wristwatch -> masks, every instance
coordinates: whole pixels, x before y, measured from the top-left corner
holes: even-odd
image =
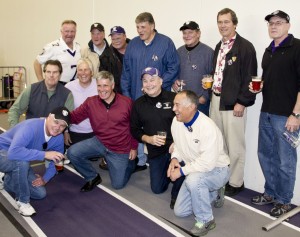
[[[300,118],[300,114],[298,113],[291,112],[293,113],[290,115],[292,115],[299,119]]]

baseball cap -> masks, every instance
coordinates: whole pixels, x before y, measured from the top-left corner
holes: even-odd
[[[188,21],[186,22],[185,22],[181,28],[178,30],[182,31],[187,29],[196,30],[200,30],[199,26],[196,22],[192,21]]]
[[[149,67],[145,68],[142,72],[141,77],[142,80],[143,76],[143,75],[148,74],[152,76],[156,76],[160,77],[160,73],[159,70],[153,67]]]
[[[58,120],[63,120],[67,125],[68,127],[70,124],[71,120],[70,111],[65,107],[58,107],[56,108],[50,113],[53,114],[55,119]]]
[[[113,35],[113,34],[117,33],[121,34],[120,33],[126,34],[126,33],[123,27],[119,26],[115,26],[110,29],[110,33],[109,36]]]
[[[276,16],[281,17],[279,18],[285,19],[289,24],[290,19],[289,15],[286,13],[280,10],[276,10],[278,11],[275,11],[272,13],[266,16],[265,19],[267,21],[269,21],[271,17]]]
[[[91,25],[90,32],[92,32],[92,30],[96,29],[100,31],[104,32],[104,26],[100,23],[95,23]]]

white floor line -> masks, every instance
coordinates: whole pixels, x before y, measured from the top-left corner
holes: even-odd
[[[33,220],[31,217],[25,217],[20,214],[19,214],[27,223],[37,235],[37,236],[42,237],[47,237],[46,235]],[[0,191],[4,197],[8,200],[15,209],[15,201],[4,189]]]
[[[107,188],[100,184],[100,185],[96,186],[98,187],[104,191],[108,193],[122,202],[129,206],[143,215],[157,224],[163,228],[177,237],[184,237],[184,235],[183,235],[160,220],[151,214],[142,209],[131,202],[124,198]],[[82,177],[77,171],[72,168],[68,166],[65,166],[65,168],[66,168],[72,172]]]
[[[255,212],[268,218],[272,220],[276,220],[276,218],[271,216],[268,214],[264,212],[250,206],[246,204],[232,198],[225,196],[225,199],[235,203],[248,209]],[[300,228],[291,224],[287,222],[282,222],[282,224],[286,226],[299,232],[300,232]]]

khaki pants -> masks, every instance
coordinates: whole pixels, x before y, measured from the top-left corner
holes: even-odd
[[[224,141],[224,150],[228,155],[230,159],[230,175],[229,184],[234,187],[240,187],[243,183],[244,176],[245,154],[245,136],[246,120],[247,112],[245,108],[243,117],[235,117],[232,110],[228,111],[219,111],[220,97],[216,96],[213,93],[211,102],[210,113],[210,118],[214,121],[221,131],[223,135]]]

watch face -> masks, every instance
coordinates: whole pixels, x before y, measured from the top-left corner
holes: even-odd
[[[297,118],[300,118],[300,114],[296,113],[293,113],[291,114]]]

